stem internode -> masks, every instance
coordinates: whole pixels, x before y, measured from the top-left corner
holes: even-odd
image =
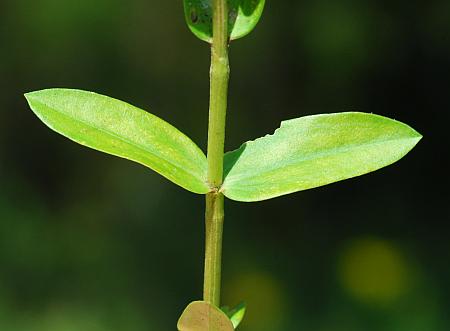
[[[212,191],[206,195],[206,209],[205,218],[206,234],[205,257],[204,288],[204,300],[220,308],[221,268],[222,240],[224,213],[224,196],[219,191],[223,178],[223,166],[226,116],[229,75],[228,46],[228,7],[227,0],[213,0],[213,39],[211,49],[210,92],[210,102],[208,136],[208,149],[207,153],[208,163],[207,179]]]

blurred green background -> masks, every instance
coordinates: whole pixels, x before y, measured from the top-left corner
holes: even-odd
[[[241,142],[273,132],[281,120],[317,113],[357,110],[380,114],[404,121],[426,136],[407,158],[381,171],[351,180],[255,204],[227,202],[224,247],[223,302],[231,306],[246,299],[249,311],[240,331],[450,331],[450,249],[448,175],[448,149],[450,50],[450,4],[449,0],[409,1],[342,0],[286,1],[268,1],[262,21],[251,35],[231,45],[232,70],[227,138],[227,150],[237,148]],[[49,87],[70,87],[91,90],[118,98],[150,111],[180,128],[205,150],[207,129],[209,47],[195,38],[184,24],[182,1],[120,0],[1,0],[0,11],[0,331],[154,331],[175,330],[176,320],[187,303],[201,297],[203,264],[203,198],[182,190],[144,167],[79,146],[47,129],[28,109],[22,93]]]

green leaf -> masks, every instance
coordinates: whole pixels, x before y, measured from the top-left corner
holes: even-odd
[[[260,19],[265,5],[265,0],[228,0],[229,12],[229,34],[231,41],[243,37],[252,31]],[[190,29],[198,38],[207,42],[212,42],[212,0],[184,0],[184,8],[186,21]]]
[[[225,155],[224,168],[225,178],[221,191],[230,199],[249,202],[263,200],[324,185],[368,173],[396,162],[409,152],[418,142],[422,136],[406,124],[377,115],[353,112],[309,116],[282,122],[280,128],[275,133],[244,144],[238,149]]]
[[[229,307],[225,307],[221,309],[230,319],[232,323],[234,328],[236,329],[242,321],[245,315],[246,309],[246,304],[245,302],[241,302],[234,308],[230,310]]]
[[[104,152],[137,162],[152,169],[182,187],[195,193],[203,194],[209,191],[206,181],[206,158],[202,151],[186,136],[168,123],[155,116],[124,102],[105,96],[86,91],[66,89],[49,89],[25,94],[25,96],[32,110],[48,127],[74,141],[82,145]]]
[[[233,325],[229,318],[218,308],[204,301],[196,301],[189,304],[182,314],[178,322],[177,327],[179,331],[234,331]]]

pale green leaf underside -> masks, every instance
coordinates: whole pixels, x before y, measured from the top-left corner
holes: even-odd
[[[189,304],[182,314],[178,322],[177,327],[179,331],[235,331],[232,323],[225,313],[218,308],[204,301],[196,301]]]
[[[201,194],[207,193],[209,189],[206,183],[206,157],[196,144],[174,127],[161,119],[138,108],[116,99],[90,92],[70,89],[48,89],[29,93],[25,95],[32,110],[46,125],[55,131],[80,144],[97,150],[137,162],[152,169],[173,182],[190,191]]]
[[[249,202],[263,200],[332,183],[338,181],[368,173],[396,162],[409,152],[421,139],[421,135],[405,124],[382,116],[355,112],[309,116],[282,122],[280,128],[273,134],[243,144],[239,149],[226,154],[224,163],[225,179],[221,190],[229,199]]]
[[[240,39],[252,31],[259,21],[263,11],[265,3],[265,0],[228,0],[229,12],[229,35],[231,40]],[[184,8],[186,21],[190,29],[198,38],[207,42],[211,42],[212,38],[212,0],[184,0]]]

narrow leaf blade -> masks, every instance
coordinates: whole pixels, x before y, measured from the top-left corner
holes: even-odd
[[[263,11],[265,3],[265,0],[228,0],[229,12],[229,36],[231,40],[242,38],[253,30],[259,21]],[[190,30],[200,39],[207,42],[211,42],[212,38],[212,0],[184,0],[185,19]]]
[[[354,112],[309,116],[282,122],[280,127],[275,133],[244,144],[237,150],[226,154],[224,163],[225,177],[222,192],[230,199],[249,202],[263,200],[332,183],[371,172],[396,162],[409,152],[418,142],[422,136],[406,124],[378,115]]]
[[[201,194],[207,193],[209,189],[206,183],[206,158],[202,151],[186,136],[168,123],[159,118],[140,109],[119,100],[87,91],[68,89],[48,89],[25,94],[25,96],[32,110],[49,128],[82,145],[110,154],[137,162],[152,169],[173,182],[190,191]]]
[[[182,314],[178,322],[177,327],[179,331],[235,331],[232,323],[225,313],[218,308],[204,301],[196,301],[189,304]]]

